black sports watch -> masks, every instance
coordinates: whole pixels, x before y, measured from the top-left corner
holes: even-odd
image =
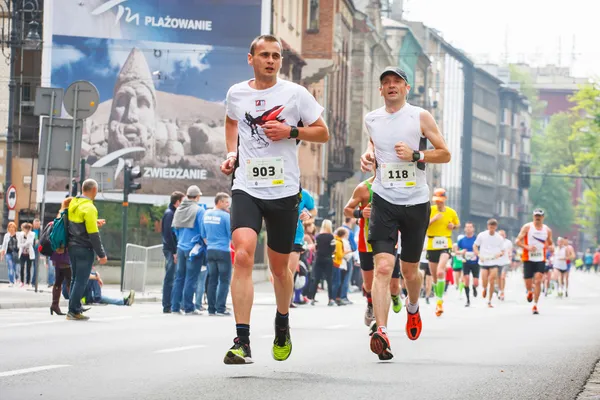
[[[291,129],[289,138],[292,139],[296,139],[298,137],[299,133],[299,131],[297,127],[295,126],[291,126]]]
[[[413,151],[412,161],[416,162],[420,161],[421,157],[421,155],[420,151]]]

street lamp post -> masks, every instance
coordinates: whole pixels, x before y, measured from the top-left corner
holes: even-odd
[[[38,0],[1,0],[0,5],[1,30],[0,43],[2,53],[9,63],[10,72],[9,79],[9,92],[8,121],[6,141],[5,191],[12,183],[12,160],[13,156],[12,152],[14,137],[13,129],[14,115],[15,90],[16,86],[14,68],[16,57],[16,49],[29,49],[34,50],[39,48],[42,42],[38,31],[39,23],[35,20],[41,12]],[[5,205],[3,209],[2,232],[6,232],[9,212],[8,207]],[[27,26],[28,31],[26,36],[23,35],[25,24],[25,14],[31,14],[31,21]],[[11,32],[7,39],[4,32]]]

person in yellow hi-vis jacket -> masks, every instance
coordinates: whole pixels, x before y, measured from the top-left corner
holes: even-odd
[[[436,306],[436,316],[441,316],[443,312],[443,297],[445,286],[446,265],[450,257],[450,253],[452,248],[452,231],[459,228],[460,222],[456,211],[445,204],[447,198],[445,189],[439,188],[434,191],[432,200],[435,204],[431,206],[429,226],[427,232],[427,257],[433,281],[434,291],[438,300]]]
[[[83,315],[81,301],[88,283],[94,261],[96,255],[100,264],[105,264],[107,260],[98,229],[105,224],[104,220],[98,219],[98,212],[93,202],[98,192],[98,183],[92,179],[87,179],[82,186],[82,194],[72,199],[68,209],[68,248],[72,272],[72,282],[69,301],[69,310],[67,316],[67,320],[86,320],[90,318]]]

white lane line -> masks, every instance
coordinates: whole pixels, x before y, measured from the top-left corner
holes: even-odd
[[[60,323],[66,321],[63,319],[58,319],[56,320],[35,321],[33,322],[13,323],[10,324],[0,325],[0,328],[17,327],[31,326],[38,325],[51,324],[56,323]]]
[[[71,365],[46,365],[48,366],[43,366],[24,369],[9,371],[4,372],[0,372],[0,377],[6,377],[24,374],[37,372],[55,369],[69,367],[71,367]]]
[[[334,325],[326,327],[323,329],[330,330],[334,330],[346,328],[349,326],[347,325]]]
[[[106,321],[112,321],[123,320],[132,319],[132,316],[116,316],[118,317],[114,317],[96,318],[94,317],[89,320],[90,322],[95,321],[105,322]]]
[[[156,354],[172,353],[177,352],[201,348],[205,348],[207,346],[203,345],[190,345],[192,346],[188,346],[173,348],[160,350],[153,352]]]

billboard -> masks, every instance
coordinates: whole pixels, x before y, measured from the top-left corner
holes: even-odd
[[[230,181],[220,173],[219,166],[226,153],[224,131],[225,99],[228,88],[235,83],[251,77],[253,72],[247,64],[248,47],[254,37],[270,30],[270,0],[86,0],[55,0],[45,2],[43,85],[66,88],[76,80],[89,80],[99,89],[100,103],[97,112],[85,121],[81,155],[86,161],[86,167],[117,165],[119,158],[132,159],[143,171],[141,194],[164,196],[193,184],[198,184],[206,196],[230,189]],[[50,177],[48,184],[49,191],[63,191],[67,182],[62,178]]]

